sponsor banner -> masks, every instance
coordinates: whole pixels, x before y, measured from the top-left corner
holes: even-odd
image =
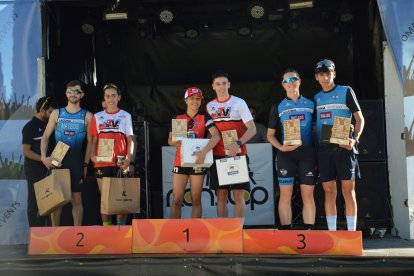
[[[273,172],[272,148],[270,144],[266,143],[258,144],[246,144],[250,163],[249,166],[253,174],[250,177],[250,191],[245,191],[246,215],[244,225],[270,225],[275,224],[274,205]],[[172,199],[172,177],[173,163],[175,156],[175,147],[162,147],[162,162],[163,184],[163,208],[164,218],[169,218]],[[216,207],[217,199],[215,193],[206,184],[206,178],[203,185],[202,198],[202,218],[216,218]],[[191,218],[191,205],[190,186],[188,182],[185,192],[182,210],[182,218]],[[234,202],[230,192],[229,197],[228,211],[229,217],[233,217],[234,211]]]
[[[0,245],[25,244],[28,242],[29,230],[27,215],[27,180],[0,180],[0,241]]]

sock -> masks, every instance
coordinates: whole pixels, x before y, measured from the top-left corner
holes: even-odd
[[[357,216],[346,216],[347,226],[348,231],[356,231]]]
[[[110,221],[103,221],[103,226],[111,226],[112,224],[112,222]]]
[[[122,225],[120,226],[125,225],[126,225],[126,222],[122,221],[117,221],[117,225]]]
[[[327,226],[328,224],[328,230],[332,231],[336,231],[337,223],[337,216],[326,216]]]
[[[314,228],[314,224],[305,224],[304,222],[303,226],[304,230],[313,230]]]
[[[277,228],[280,230],[291,230],[292,229],[292,225],[290,224],[286,225],[281,225]]]

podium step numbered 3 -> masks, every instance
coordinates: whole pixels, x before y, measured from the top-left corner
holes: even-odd
[[[302,231],[290,230],[286,231],[270,229],[252,230],[243,230],[243,222],[241,218],[218,218],[214,219],[145,219],[133,220],[132,226],[90,226],[68,227],[31,227],[28,255],[57,254],[132,254],[140,253],[151,254],[165,253],[176,254],[220,254],[224,253],[235,254],[312,254],[335,255],[362,255],[362,235],[360,231],[324,231],[310,230]]]

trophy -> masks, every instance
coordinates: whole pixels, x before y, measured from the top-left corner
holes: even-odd
[[[98,146],[98,154],[96,157],[96,162],[112,162],[113,160],[114,143],[114,139],[99,139]]]
[[[56,167],[60,167],[62,166],[62,162],[66,154],[69,149],[69,146],[66,144],[60,141],[56,144],[56,145],[50,157],[51,157],[52,161],[50,162]]]
[[[301,137],[300,124],[300,119],[293,119],[291,120],[285,120],[283,124],[284,132],[284,139],[283,144],[286,145],[302,145]]]
[[[185,119],[172,119],[172,141],[178,141],[184,139],[182,138],[187,138],[187,120]]]
[[[222,132],[222,135],[224,146],[226,156],[228,153],[228,149],[230,146],[231,145],[237,141],[238,139],[237,131],[235,130],[228,130]],[[241,153],[241,149],[239,149],[237,153]]]
[[[341,117],[335,116],[334,119],[334,124],[332,127],[332,132],[330,140],[330,143],[333,143],[341,145],[348,145],[349,143],[349,138],[351,126],[351,118]]]

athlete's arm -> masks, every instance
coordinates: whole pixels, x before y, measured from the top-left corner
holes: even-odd
[[[193,155],[195,155],[197,157],[196,164],[203,164],[204,162],[205,157],[208,152],[213,149],[220,140],[221,139],[220,134],[218,130],[215,126],[211,126],[208,130],[211,136],[208,143],[201,151],[193,153]]]
[[[53,110],[49,118],[49,120],[43,135],[41,139],[41,144],[40,148],[41,152],[41,160],[46,167],[50,169],[55,167],[51,162],[51,158],[46,156],[49,142],[49,139],[54,130],[56,126],[57,121],[59,112],[59,109],[54,109],[56,110]]]
[[[89,132],[90,131],[89,128],[91,124],[92,116],[93,116],[91,112],[87,112],[86,115],[85,119],[87,134],[87,144],[85,153],[84,158],[84,164],[88,164],[90,160],[91,155],[92,139]]]

